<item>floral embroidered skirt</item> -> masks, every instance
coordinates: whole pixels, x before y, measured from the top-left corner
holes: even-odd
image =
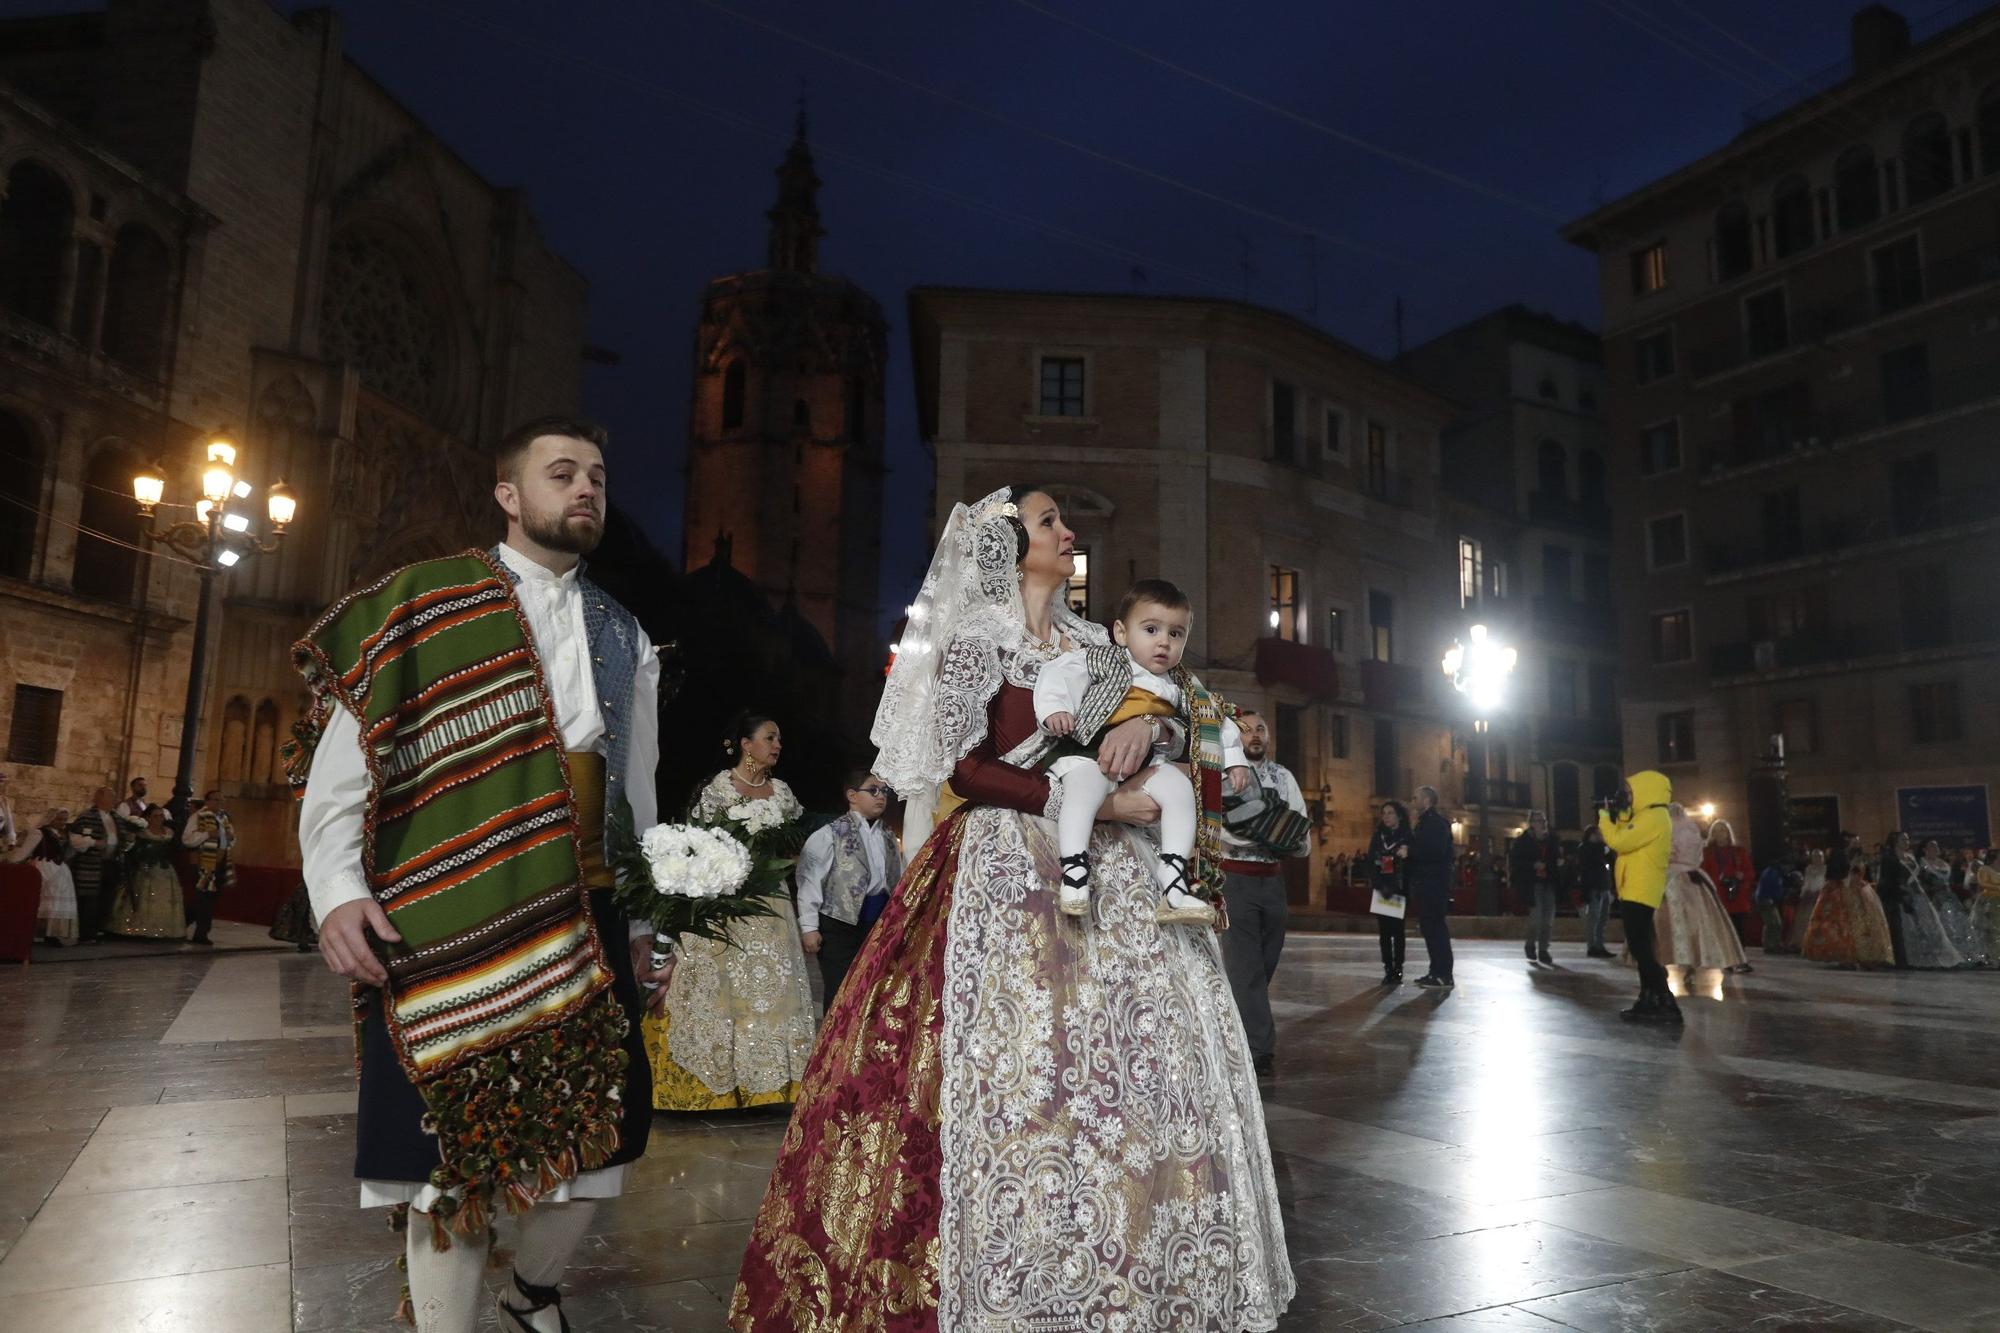
[[[643,1033],[653,1080],[653,1105],[659,1110],[706,1111],[793,1103],[812,1050],[815,1024],[809,977],[790,901],[779,900],[776,915],[740,921],[732,929],[732,946],[696,939],[683,939],[663,1017],[645,1019]]]

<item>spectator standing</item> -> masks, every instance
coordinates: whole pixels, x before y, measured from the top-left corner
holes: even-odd
[[[1379,820],[1366,855],[1374,895],[1371,904],[1379,897],[1381,906],[1394,906],[1395,912],[1375,911],[1384,972],[1383,986],[1399,986],[1403,978],[1408,907],[1407,862],[1412,833],[1406,807],[1400,802],[1390,801],[1381,805]]]
[[[1561,859],[1560,845],[1550,830],[1546,815],[1537,810],[1530,815],[1527,828],[1513,841],[1509,851],[1509,874],[1517,893],[1530,903],[1524,951],[1529,961],[1550,965],[1554,962],[1550,949],[1556,907],[1558,876]]]
[[[1616,898],[1613,880],[1613,856],[1599,827],[1593,825],[1585,833],[1577,852],[1580,890],[1584,900],[1588,921],[1587,957],[1607,959],[1613,956],[1605,944],[1606,924]]]
[[[1895,969],[1906,970],[1912,965],[1905,935],[1905,900],[1908,893],[1916,891],[1914,857],[1906,861],[1908,836],[1899,832],[1886,839],[1876,863],[1875,892],[1886,918]]]
[[[117,795],[110,786],[99,786],[93,793],[91,806],[70,822],[71,834],[86,840],[71,863],[77,897],[79,938],[87,942],[104,935],[121,880],[123,857],[133,834],[123,824],[116,811]]]
[[[1449,908],[1454,857],[1449,825],[1437,809],[1438,793],[1434,787],[1422,786],[1415,792],[1417,812],[1406,857],[1408,898],[1416,906],[1429,960],[1429,971],[1415,983],[1425,989],[1447,989],[1454,986],[1452,947],[1447,919]]]
[[[117,812],[134,830],[144,827],[148,810],[154,808],[148,797],[148,782],[144,776],[135,776],[130,780],[127,797],[118,804]]]
[[[1802,880],[1795,856],[1788,854],[1772,862],[1759,876],[1755,893],[1755,901],[1763,921],[1762,947],[1766,954],[1791,952],[1786,943],[1782,909],[1783,903],[1799,886]]]
[[[1757,875],[1748,848],[1737,844],[1729,821],[1717,819],[1709,826],[1702,861],[1702,869],[1714,886],[1719,899],[1739,942],[1747,948],[1753,941],[1754,929],[1751,924]]]
[[[1665,894],[1673,837],[1673,821],[1668,809],[1672,795],[1670,779],[1654,770],[1632,775],[1610,807],[1599,811],[1598,826],[1607,846],[1616,854],[1615,881],[1628,949],[1637,965],[1640,983],[1639,999],[1620,1016],[1635,1021],[1682,1021],[1679,1009],[1670,991],[1667,975],[1654,948],[1653,919]]]

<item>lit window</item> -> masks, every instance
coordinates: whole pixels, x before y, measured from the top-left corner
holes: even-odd
[[[1666,243],[1662,241],[1635,252],[1632,257],[1632,275],[1634,292],[1638,295],[1645,295],[1662,290],[1668,285]]]
[[[1482,550],[1480,542],[1468,537],[1461,537],[1458,541],[1460,586],[1459,590],[1461,608],[1476,606],[1480,600],[1484,584]]]
[[[1271,637],[1286,641],[1296,641],[1300,638],[1297,611],[1297,570],[1272,565],[1269,569],[1269,603],[1268,626]]]
[[[1073,550],[1074,570],[1067,582],[1065,600],[1069,609],[1080,617],[1089,618],[1090,568],[1090,554],[1086,548],[1077,548]]]

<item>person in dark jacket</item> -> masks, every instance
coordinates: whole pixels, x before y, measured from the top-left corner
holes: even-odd
[[[1587,829],[1576,853],[1579,875],[1579,886],[1588,917],[1588,939],[1587,956],[1594,958],[1612,958],[1612,953],[1605,947],[1605,928],[1615,897],[1611,854],[1600,829],[1593,825]]]
[[[1553,965],[1550,947],[1557,904],[1557,877],[1561,859],[1559,843],[1550,830],[1547,817],[1540,811],[1531,812],[1528,826],[1509,847],[1509,875],[1516,894],[1530,904],[1524,950],[1529,961]]]
[[[1429,959],[1429,972],[1415,984],[1426,989],[1454,987],[1452,949],[1447,921],[1454,856],[1449,825],[1437,809],[1438,793],[1432,786],[1418,787],[1415,802],[1418,811],[1408,848],[1406,882],[1411,900],[1416,907]]]
[[[1906,949],[1903,920],[1905,899],[1908,893],[1921,891],[1913,881],[1913,876],[1903,856],[1908,847],[1907,834],[1898,831],[1890,836],[1883,846],[1877,865],[1876,891],[1887,918],[1895,968],[1906,971],[1910,966]]]
[[[1381,805],[1380,818],[1366,855],[1372,889],[1384,900],[1395,900],[1404,909],[1394,915],[1376,914],[1384,973],[1383,986],[1401,985],[1405,954],[1408,905],[1406,879],[1408,850],[1412,834],[1406,807],[1396,800]]]

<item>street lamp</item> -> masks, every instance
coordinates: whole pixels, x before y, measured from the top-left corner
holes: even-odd
[[[143,470],[132,479],[133,494],[143,523],[142,538],[170,548],[197,566],[200,587],[175,784],[170,805],[176,824],[185,820],[192,791],[210,620],[216,574],[237,565],[246,553],[275,552],[297,512],[297,498],[281,480],[266,489],[266,512],[271,534],[268,540],[250,534],[251,519],[242,504],[255,490],[236,475],[237,447],[226,435],[218,434],[208,441],[200,475],[201,498],[193,505],[194,519],[160,526],[157,513],[165,498],[166,474],[158,463]]]
[[[1517,663],[1518,651],[1494,638],[1484,624],[1474,624],[1469,630],[1469,645],[1454,641],[1443,657],[1441,667],[1455,689],[1471,703],[1474,733],[1486,734],[1491,714],[1504,706],[1507,681]],[[1481,915],[1492,915],[1498,912],[1499,896],[1489,832],[1490,772],[1484,772],[1478,786],[1479,843],[1477,909]]]

